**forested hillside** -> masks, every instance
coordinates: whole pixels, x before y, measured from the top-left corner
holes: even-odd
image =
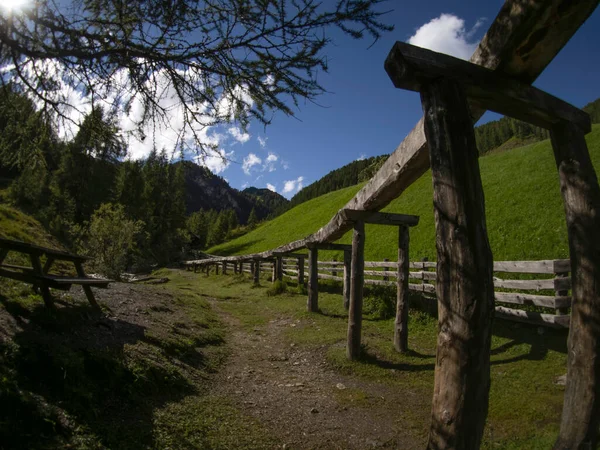
[[[233,231],[248,222],[255,224],[269,216],[288,200],[267,190],[239,191],[230,187],[226,181],[206,169],[163,150],[153,152],[144,160],[126,160],[127,147],[117,126],[101,108],[94,109],[85,119],[76,136],[69,142],[60,139],[54,125],[45,121],[30,100],[13,91],[9,85],[0,88],[0,188],[4,190],[2,198],[38,219],[63,245],[76,251],[109,255],[108,247],[123,254],[123,258],[106,257],[106,265],[119,266],[100,268],[115,277],[126,267],[158,264],[163,265],[176,258],[188,247],[202,248],[208,242],[214,245],[233,235]]]
[[[354,161],[338,169],[332,171],[317,181],[305,187],[294,196],[284,210],[287,210],[306,201],[336,190],[355,185],[360,182],[366,181],[372,177],[390,155],[381,155],[365,159]]]
[[[253,208],[259,221],[268,217],[272,217],[277,209],[287,204],[288,200],[279,194],[266,189],[248,188],[242,191],[233,188],[221,177],[212,173],[209,169],[189,161],[183,161],[185,181],[185,196],[186,210],[188,214],[201,210],[234,210],[240,223],[246,224]]]

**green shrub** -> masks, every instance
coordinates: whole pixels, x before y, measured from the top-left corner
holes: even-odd
[[[93,264],[96,269],[106,276],[118,280],[122,272],[127,268],[128,260],[136,249],[136,240],[145,225],[140,221],[134,221],[127,218],[122,205],[103,204],[93,214],[88,228],[83,239],[85,243],[81,248],[93,257]]]
[[[364,288],[363,303],[363,311],[365,314],[369,314],[381,319],[387,319],[395,316],[397,294],[396,287],[392,286],[369,286]]]
[[[281,280],[276,280],[267,291],[267,296],[274,296],[279,295],[286,292],[287,290],[287,284],[285,281]]]

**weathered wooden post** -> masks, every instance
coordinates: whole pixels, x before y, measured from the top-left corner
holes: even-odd
[[[344,265],[343,274],[344,278],[343,285],[343,300],[344,308],[348,311],[350,303],[351,281],[351,257],[352,253],[351,250],[344,250]]]
[[[261,268],[261,261],[257,259],[253,262],[254,268],[253,277],[253,281],[256,286],[257,285],[259,284]]]
[[[309,269],[308,292],[307,310],[310,312],[318,312],[318,249],[315,247],[309,247]]]
[[[239,273],[243,275],[244,273],[244,261],[240,261],[239,264]]]
[[[365,232],[364,221],[355,222],[353,234],[351,262],[351,279],[350,298],[346,354],[348,359],[353,360],[357,359],[360,355],[361,337],[364,272],[364,256]]]
[[[216,263],[215,264],[215,274],[218,275],[219,275],[219,265],[220,263],[218,262]]]
[[[225,275],[227,274],[227,266],[228,264],[225,260],[222,264],[222,274]]]
[[[397,295],[396,316],[394,326],[394,346],[398,352],[405,353],[408,349],[408,315],[409,305],[408,303],[409,289],[408,283],[409,279],[409,228],[406,226],[399,226],[398,253],[397,284]]]
[[[554,449],[594,449],[598,444],[598,431],[600,423],[600,190],[595,170],[590,158],[583,131],[573,123],[561,122],[551,129],[551,140],[558,170],[566,217],[571,264],[572,300],[568,347],[567,378],[560,431]]]
[[[275,266],[275,271],[276,279],[280,281],[282,281],[283,277],[283,263],[282,256],[280,255],[276,257]]]
[[[274,283],[277,279],[277,266],[274,259],[273,261],[272,259],[272,267],[271,282]]]
[[[383,281],[385,282],[389,281],[389,277],[387,275],[383,275]],[[383,268],[384,273],[385,272],[389,271],[389,267],[385,266]],[[389,260],[388,258],[384,258],[383,260],[384,262],[388,262]]]
[[[429,149],[434,189],[434,210],[436,226],[437,266],[436,292],[438,300],[439,327],[432,408],[432,420],[428,446],[433,449],[452,448],[479,449],[487,416],[489,402],[491,327],[494,304],[493,281],[493,262],[486,231],[484,198],[478,164],[478,153],[466,95],[458,83],[445,79],[438,79],[429,83],[421,93],[425,121],[424,127]]]
[[[305,258],[303,257],[298,257],[297,260],[297,269],[298,271],[297,276],[297,280],[298,286],[304,285],[304,274]]]

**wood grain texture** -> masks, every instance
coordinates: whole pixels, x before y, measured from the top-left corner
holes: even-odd
[[[566,218],[572,277],[572,300],[568,348],[567,379],[559,437],[555,444],[555,449],[571,449],[596,448],[599,443],[600,409],[600,188],[583,133],[575,124],[562,123],[551,130],[551,141],[558,171]]]
[[[488,412],[490,378],[490,351],[494,298],[492,277],[493,261],[486,230],[484,198],[478,163],[478,154],[466,96],[461,86],[452,80],[440,79],[429,84],[421,94],[432,170],[437,257],[438,332],[432,412],[428,449],[479,449]]]

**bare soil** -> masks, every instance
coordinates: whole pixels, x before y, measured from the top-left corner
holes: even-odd
[[[321,449],[416,448],[425,445],[423,431],[407,428],[402,416],[423,402],[406,392],[399,392],[390,386],[353,376],[338,373],[327,363],[325,347],[308,348],[286,343],[283,334],[287,327],[302,326],[300,322],[284,317],[273,317],[268,324],[249,331],[244,330],[237,320],[219,307],[220,299],[208,300],[226,326],[225,340],[230,355],[217,372],[209,377],[208,390],[214,395],[226,398],[244,414],[254,418],[278,443],[276,448]],[[81,348],[122,348],[125,344],[143,341],[155,345],[163,338],[167,339],[175,331],[183,333],[194,323],[172,304],[174,292],[167,287],[114,283],[106,290],[95,290],[97,301],[108,309],[105,315],[95,315],[88,306],[83,291],[74,287],[69,295],[73,300],[63,301],[58,298],[58,308],[71,311],[78,323],[69,330],[55,332],[52,339],[69,340],[71,345]],[[31,312],[2,297],[4,306],[0,311],[0,342],[27,334],[47,333],[34,323]],[[202,352],[199,348],[195,359],[193,352],[185,358],[173,358],[172,362],[185,370],[187,382],[207,389],[206,369],[194,365],[201,362]],[[176,397],[163,401],[179,401]],[[127,418],[120,416],[118,420],[122,422]]]
[[[422,439],[414,435],[414,431],[403,428],[401,411],[410,407],[415,401],[394,391],[392,387],[337,373],[326,363],[326,346],[310,349],[284,344],[283,333],[287,327],[303,325],[284,316],[273,318],[266,327],[258,327],[249,333],[243,330],[236,319],[219,309],[219,301],[211,300],[212,305],[228,326],[228,338],[233,352],[226,365],[219,373],[214,388],[218,392],[232,398],[237,406],[258,419],[282,442],[282,448],[340,449],[397,448],[407,449],[423,447]]]

